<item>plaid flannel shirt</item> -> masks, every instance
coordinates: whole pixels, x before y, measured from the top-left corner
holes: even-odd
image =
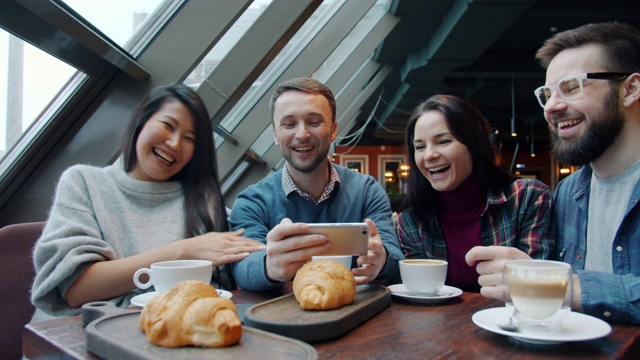
[[[517,179],[510,184],[508,188],[503,191],[488,191],[486,208],[481,217],[481,241],[484,246],[494,245],[516,247],[535,259],[547,259],[554,256],[555,246],[555,228],[551,220],[551,205],[552,195],[549,188],[543,183],[537,180]],[[399,214],[396,229],[402,250],[406,258],[431,258],[447,260],[446,240],[436,216],[432,217],[427,221],[421,222],[410,209]]]

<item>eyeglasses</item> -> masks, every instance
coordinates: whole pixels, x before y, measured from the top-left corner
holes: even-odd
[[[562,79],[556,83],[549,86],[542,86],[533,91],[540,105],[544,108],[544,107],[552,95],[553,91],[557,91],[562,98],[566,100],[573,100],[581,97],[584,93],[583,84],[583,79],[623,80],[631,74],[629,73],[605,72],[599,72],[595,73],[585,73],[572,75]]]

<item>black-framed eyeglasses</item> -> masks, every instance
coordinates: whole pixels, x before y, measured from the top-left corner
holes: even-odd
[[[606,72],[596,72],[594,73],[584,73],[571,75],[560,80],[556,83],[548,86],[542,86],[534,90],[534,93],[539,103],[543,108],[551,97],[553,92],[557,91],[562,98],[566,100],[573,100],[581,97],[584,93],[583,79],[623,80],[632,74],[630,73]]]

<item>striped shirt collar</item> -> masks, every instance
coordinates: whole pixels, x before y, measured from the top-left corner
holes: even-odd
[[[336,184],[340,182],[340,178],[338,173],[332,163],[328,160],[328,164],[330,171],[330,175],[328,183],[326,185],[324,190],[319,199],[315,199],[314,197],[309,194],[302,191],[300,189],[294,182],[290,174],[286,165],[283,167],[282,176],[282,187],[284,192],[287,197],[293,192],[295,192],[303,198],[308,201],[316,205],[328,198],[330,194],[333,190],[335,188]]]

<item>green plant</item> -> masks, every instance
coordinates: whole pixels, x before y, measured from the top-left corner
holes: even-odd
[[[392,211],[399,212],[401,211],[401,206],[404,200],[405,195],[400,189],[397,183],[389,182],[385,184],[385,190],[390,201]]]

